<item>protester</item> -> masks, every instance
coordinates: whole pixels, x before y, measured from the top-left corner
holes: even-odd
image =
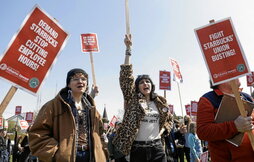
[[[29,126],[25,135],[22,140],[18,145],[19,154],[18,159],[19,162],[37,162],[38,160],[38,158],[32,155],[31,154],[30,148],[29,146],[28,135],[28,131],[30,128]]]
[[[187,127],[187,130],[189,130],[189,126],[192,121],[190,116],[189,115],[185,115],[184,118],[184,123]]]
[[[10,140],[7,135],[7,131],[4,129],[0,129],[0,161],[3,162],[9,162],[10,154]]]
[[[245,117],[239,116],[234,120],[221,123],[214,123],[215,116],[222,99],[223,95],[226,94],[233,96],[232,89],[229,82],[225,82],[215,86],[210,85],[213,90],[203,95],[200,99],[198,104],[197,121],[197,134],[200,139],[208,141],[208,148],[210,152],[211,160],[215,162],[227,162],[231,161],[238,162],[253,162],[254,157],[254,153],[248,137],[246,132],[244,135],[243,140],[241,145],[237,147],[225,140],[231,138],[240,132],[244,132],[252,130],[253,135],[254,134],[253,127],[253,120],[251,116]],[[241,97],[245,100],[250,101],[248,102],[253,102],[251,97],[247,93],[240,92]],[[236,86],[240,87],[240,83],[239,79],[235,79],[237,80],[232,80],[238,85]],[[230,107],[227,108],[230,110]]]
[[[168,135],[168,132],[166,131],[163,133],[165,141],[165,148],[167,160],[167,162],[178,162],[177,148],[176,146],[174,134],[175,133],[174,128],[174,126],[171,130],[171,131]]]
[[[17,130],[18,130],[18,126],[16,124],[15,129],[14,144],[12,148],[12,161],[15,162],[19,162],[20,152],[19,145],[20,147],[20,142],[22,138],[22,136],[20,135],[18,135]]]
[[[61,90],[57,96],[42,107],[34,123],[29,131],[29,141],[32,154],[38,157],[40,161],[75,162],[106,162],[106,146],[102,140],[103,128],[101,117],[95,107],[94,99],[88,94],[88,75],[84,70],[76,68],[71,70],[67,74],[66,83],[66,87]]]
[[[155,87],[151,79],[148,75],[139,75],[134,83],[134,79],[132,69],[132,65],[130,64],[131,48],[132,43],[131,40],[130,35],[126,35],[125,39],[126,51],[125,61],[123,65],[121,65],[120,78],[120,85],[123,93],[125,106],[125,111],[121,127],[117,131],[117,133],[113,141],[113,143],[117,149],[127,156],[130,152],[130,162],[144,162],[148,161],[159,162],[165,162],[166,160],[165,151],[162,144],[161,137],[164,127],[170,132],[172,125],[172,117],[168,113],[169,109],[165,98],[161,97],[154,93]]]
[[[193,162],[200,162],[200,156],[202,152],[201,140],[197,137],[196,132],[196,124],[195,122],[191,122],[189,126],[189,132],[188,141],[190,148],[190,161]]]
[[[185,141],[187,140],[186,137],[187,132],[188,134],[187,127],[186,125],[182,123],[180,126],[180,127],[174,134],[175,140],[177,151],[177,155],[180,160],[180,162],[184,162],[184,156],[185,156],[188,162],[190,161],[190,150],[189,146],[188,148],[184,145],[189,141]]]
[[[184,148],[184,152],[186,157],[187,162],[190,162],[190,148],[188,140],[188,137],[190,133],[189,130],[189,126],[192,121],[190,116],[189,115],[185,115],[184,118],[184,123],[187,127],[187,133],[184,134],[185,140]]]
[[[121,124],[121,123],[117,121],[115,124],[115,129],[110,136],[108,140],[109,140],[108,145],[108,149],[110,157],[110,158],[113,162],[114,159],[114,162],[127,162],[126,157],[125,159],[125,155],[124,155],[116,149],[116,148],[112,143],[114,136],[115,138],[116,132]]]

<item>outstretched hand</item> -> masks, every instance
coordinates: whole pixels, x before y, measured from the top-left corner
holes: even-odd
[[[127,49],[130,49],[132,45],[131,36],[131,34],[126,34],[125,37],[124,42],[126,46]]]

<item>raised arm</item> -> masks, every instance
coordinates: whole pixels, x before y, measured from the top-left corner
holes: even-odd
[[[126,48],[126,54],[124,64],[121,65],[120,75],[119,82],[120,80],[120,85],[124,98],[125,103],[128,105],[129,100],[131,99],[134,94],[134,80],[132,66],[130,63],[131,49],[132,42],[131,41],[131,35],[125,35],[124,44],[125,42]]]
[[[124,63],[125,65],[129,65],[130,63],[131,49],[132,43],[131,39],[131,35],[130,34],[126,34],[125,37],[124,42],[126,46],[125,60]]]

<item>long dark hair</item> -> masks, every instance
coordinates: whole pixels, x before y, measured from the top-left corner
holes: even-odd
[[[151,88],[150,99],[153,100],[154,100],[157,95],[154,91],[155,91],[155,86],[149,75],[145,74],[141,75],[138,75],[138,76],[135,81],[135,89],[136,93],[144,95],[140,92],[139,87],[139,85],[140,81],[144,79],[148,79],[151,83],[152,87]]]

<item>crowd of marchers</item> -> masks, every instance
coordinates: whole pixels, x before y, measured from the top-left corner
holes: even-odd
[[[25,147],[30,148],[26,158],[21,160],[21,156],[14,154],[11,157],[13,161],[74,162],[107,162],[111,161],[118,162],[182,162],[186,161],[191,162],[200,162],[202,154],[207,151],[209,155],[208,159],[215,162],[252,162],[254,158],[254,154],[251,142],[247,133],[254,135],[254,112],[252,111],[244,116],[240,115],[229,121],[219,123],[215,122],[215,117],[221,102],[224,95],[234,96],[230,83],[226,82],[215,86],[211,85],[212,90],[201,96],[199,101],[196,122],[192,122],[191,117],[186,116],[181,120],[177,120],[170,112],[166,98],[155,94],[155,86],[149,75],[145,74],[139,75],[134,80],[133,71],[133,66],[130,62],[132,41],[131,40],[131,35],[126,35],[124,41],[126,48],[124,64],[120,65],[120,75],[119,79],[124,101],[124,114],[121,122],[116,122],[115,127],[105,131],[100,113],[96,110],[95,97],[98,92],[98,86],[93,86],[91,94],[89,93],[88,80],[89,80],[87,72],[79,68],[74,68],[67,72],[66,81],[66,86],[60,90],[56,97],[44,104],[40,110],[26,137],[26,144],[11,150],[9,148],[4,131],[1,131],[0,146],[1,155],[0,160],[4,162],[10,160],[10,154],[16,151],[24,154]],[[244,134],[240,146],[236,146],[226,140],[235,136],[240,133]],[[242,100],[253,103],[252,97],[245,93],[239,91]],[[235,84],[240,88],[240,83],[238,79],[234,79]],[[226,107],[229,111],[231,106]]]

